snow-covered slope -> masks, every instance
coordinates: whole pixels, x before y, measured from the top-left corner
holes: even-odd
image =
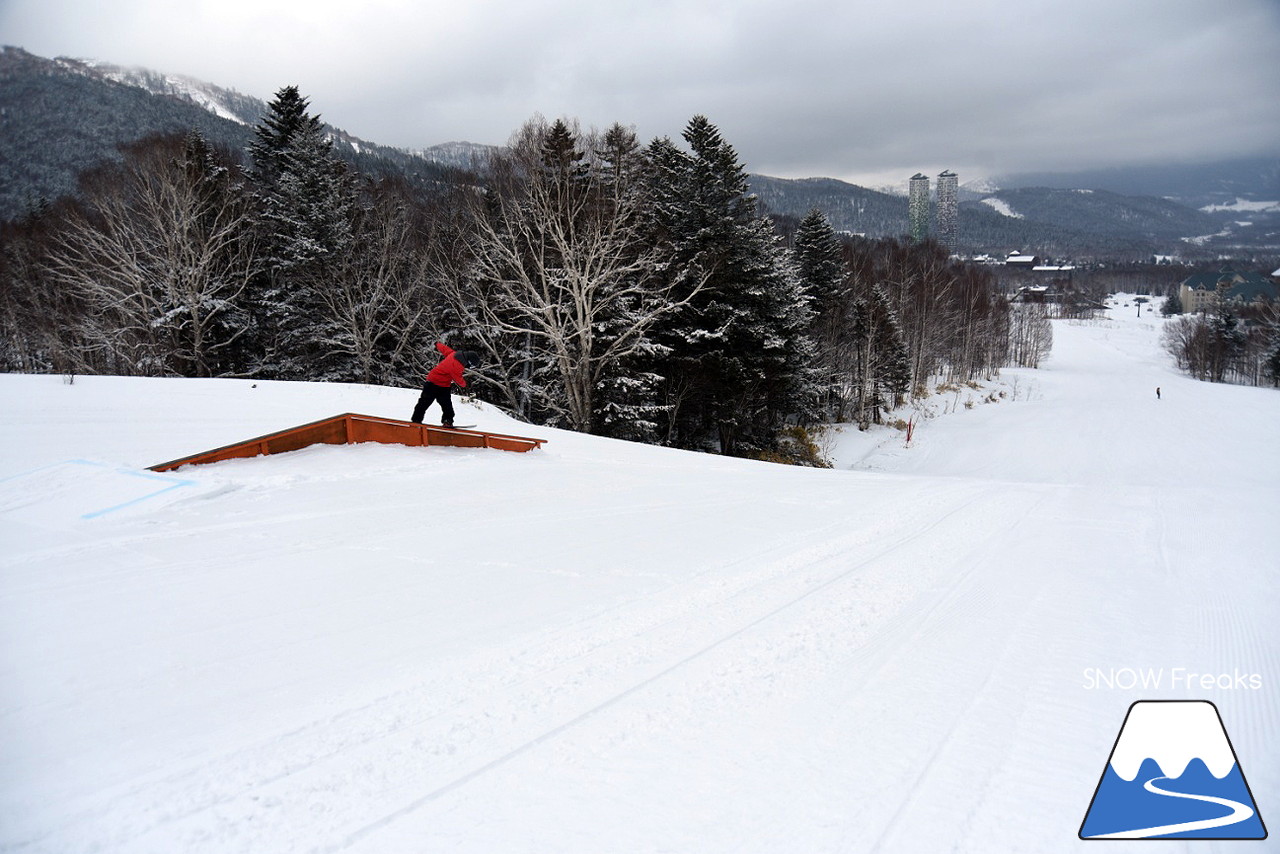
[[[980,201],[1004,216],[1020,219],[1025,217],[1012,209],[1006,201],[996,196],[989,196]]]
[[[87,60],[83,63],[106,78],[156,94],[172,96],[188,100],[215,115],[245,125],[255,125],[265,111],[265,103],[258,99],[186,75],[170,74],[139,67],[128,67],[97,60]],[[77,63],[64,63],[70,68]]]
[[[432,161],[457,168],[469,170],[482,168],[492,155],[500,151],[500,147],[461,141],[454,141],[431,146],[415,153]]]
[[[842,458],[836,471],[799,469],[633,445],[516,424],[487,407],[463,405],[462,417],[485,428],[549,438],[544,449],[526,454],[439,448],[328,446],[147,476],[146,465],[344,411],[406,417],[416,392],[383,388],[218,381],[0,376],[0,418],[0,850],[30,852],[1050,851],[1071,850],[1128,705],[1136,699],[1210,699],[1217,704],[1265,820],[1280,796],[1275,737],[1280,721],[1280,581],[1276,577],[1280,393],[1192,382],[1174,374],[1158,347],[1159,320],[1120,304],[1106,321],[1055,326],[1055,352],[1042,371],[1006,371],[1007,398],[923,422],[910,449],[895,431],[832,444]]]

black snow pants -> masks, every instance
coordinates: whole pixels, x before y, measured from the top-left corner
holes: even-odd
[[[442,412],[442,425],[447,426],[453,426],[455,414],[451,399],[451,388],[447,386],[440,386],[428,381],[423,384],[422,392],[413,412],[412,421],[416,423],[421,423],[429,406],[434,402],[439,402]]]

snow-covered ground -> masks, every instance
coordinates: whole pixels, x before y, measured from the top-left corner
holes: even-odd
[[[0,376],[0,852],[81,852],[1058,852],[1090,845],[1075,838],[1130,703],[1140,699],[1206,699],[1216,703],[1264,820],[1280,817],[1280,525],[1280,392],[1196,382],[1176,375],[1158,346],[1159,318],[1119,304],[1104,321],[1055,324],[1055,352],[1040,371],[1005,371],[999,403],[938,400],[908,449],[899,430],[832,436],[835,471],[802,469],[633,445],[517,424],[488,408],[463,405],[462,421],[551,441],[534,453],[382,446],[328,446],[153,475],[145,466],[344,411],[407,417],[413,390],[257,382]],[[1229,842],[1167,842],[1165,850],[1229,850]]]
[[[1206,212],[1215,212],[1228,211],[1246,213],[1270,212],[1280,210],[1280,201],[1256,201],[1237,197],[1234,202],[1227,204],[1207,205],[1199,209]]]
[[[1003,199],[993,196],[981,200],[982,203],[987,205],[998,212],[1008,217],[1015,218],[1024,218],[1022,214],[1018,213]]]

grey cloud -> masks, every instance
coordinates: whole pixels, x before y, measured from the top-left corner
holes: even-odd
[[[456,139],[501,143],[532,113],[575,116],[585,125],[633,124],[641,136],[678,135],[691,115],[702,112],[716,122],[752,170],[792,176],[824,174],[842,177],[947,166],[982,172],[1105,166],[1233,156],[1280,150],[1280,111],[1275,110],[1280,6],[1272,0],[1072,0],[1004,0],[867,2],[666,1],[583,4],[566,0],[349,4],[335,0],[233,0],[201,5],[186,22],[160,12],[161,0],[122,0],[107,6],[74,0],[10,0],[0,13],[2,38],[42,54],[71,53],[194,75],[265,97],[288,82],[300,85],[324,118],[378,142],[413,147]],[[286,40],[264,29],[293,21],[307,38]]]

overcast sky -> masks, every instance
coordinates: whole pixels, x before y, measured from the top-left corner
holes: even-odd
[[[1016,172],[1197,161],[1280,152],[1280,0],[769,0],[504,0],[0,0],[0,40],[42,56],[74,56],[185,74],[266,99],[283,86],[295,83],[325,120],[367,140],[413,149],[454,140],[499,144],[534,113],[577,118],[583,126],[633,125],[643,142],[660,135],[677,138],[692,115],[703,114],[718,126],[751,171],[786,177],[829,176],[875,184],[953,168],[963,180]]]

